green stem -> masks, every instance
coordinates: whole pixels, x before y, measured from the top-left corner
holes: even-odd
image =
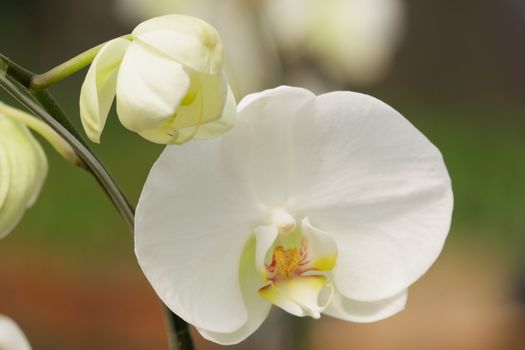
[[[173,330],[168,335],[168,339],[169,349],[190,350],[194,350],[193,340],[187,323],[179,317],[168,308],[164,305],[165,314],[165,318],[168,324],[168,329]]]
[[[86,142],[74,126],[71,121],[58,104],[54,98],[48,91],[44,90],[36,91],[32,90],[28,90],[32,97],[56,120],[63,126],[81,143],[89,150],[90,149]]]
[[[4,67],[6,75],[18,83],[32,95],[46,110],[50,114],[74,136],[78,140],[85,146],[87,147],[86,143],[78,132],[74,127],[72,123],[59,106],[51,95],[51,94],[44,90],[36,91],[29,89],[32,77],[34,74],[16,63],[7,57],[0,53],[0,62]]]
[[[46,88],[81,70],[90,64],[104,44],[101,44],[84,52],[74,57],[50,70],[44,73],[35,75],[32,78],[30,84],[30,88],[34,90],[41,90]]]
[[[102,43],[72,58],[48,71],[44,73],[33,75],[30,80],[29,88],[33,90],[42,90],[74,74],[92,63],[92,62],[100,50],[106,43]],[[120,37],[126,39],[131,39],[131,34]]]

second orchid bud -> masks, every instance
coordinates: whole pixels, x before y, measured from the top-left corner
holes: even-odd
[[[98,143],[114,98],[117,100],[117,112],[119,119],[124,126],[153,142],[164,144],[180,144],[194,138],[203,139],[214,137],[228,130],[232,125],[236,114],[235,101],[223,73],[223,50],[220,38],[215,29],[205,22],[194,17],[175,15],[170,15],[151,19],[138,25],[133,31],[130,38],[117,38],[106,43],[101,49],[91,65],[81,90],[80,103],[80,112],[84,129],[91,140]]]

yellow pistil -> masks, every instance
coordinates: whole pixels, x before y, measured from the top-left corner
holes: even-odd
[[[260,255],[256,259],[256,267],[266,285],[258,289],[258,295],[265,300],[296,316],[310,316],[317,319],[331,301],[334,294],[334,289],[332,285],[332,270],[334,269],[337,257],[337,250],[334,242],[321,231],[317,232],[305,218],[300,226],[295,224],[295,219],[284,210],[275,210],[272,216],[273,228],[263,227],[257,228],[256,237],[263,245],[256,254],[266,250],[264,261]],[[263,237],[264,234],[271,234],[275,237],[272,245],[268,248],[268,237]]]
[[[275,262],[276,274],[285,278],[285,279],[289,279],[293,277],[293,273],[298,269],[301,263],[301,256],[297,248],[284,249],[282,246],[277,246],[274,251],[273,258]]]

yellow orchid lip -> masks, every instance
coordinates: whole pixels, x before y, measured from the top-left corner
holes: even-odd
[[[301,275],[291,279],[269,284],[259,289],[258,294],[266,300],[292,314],[300,317],[305,316],[309,316],[315,318],[320,318],[320,314],[330,303],[334,293],[332,285],[327,283],[327,277],[322,275]],[[325,289],[328,293],[327,297],[322,295]],[[320,304],[319,299],[325,299]]]

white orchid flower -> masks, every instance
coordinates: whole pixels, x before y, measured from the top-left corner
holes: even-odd
[[[205,338],[223,344],[239,343],[258,328],[273,304],[294,315],[318,318],[322,313],[345,320],[370,323],[390,316],[405,308],[408,287],[426,271],[440,253],[449,229],[453,202],[450,179],[441,155],[437,148],[398,112],[373,97],[353,92],[335,92],[317,96],[301,88],[281,87],[247,96],[240,102],[236,127],[222,138],[203,143],[192,143],[177,148],[168,146],[151,170],[139,201],[136,216],[135,250],[140,265],[158,295],[171,310],[196,327]]]
[[[11,319],[6,316],[0,314],[0,350],[31,350],[31,347],[27,339],[22,331],[18,325]]]
[[[88,137],[94,142],[98,143],[114,98],[117,100],[117,113],[122,124],[126,127],[153,142],[165,144],[180,144],[192,139],[204,139],[216,136],[228,130],[235,119],[235,102],[223,74],[223,50],[220,38],[215,29],[205,22],[193,17],[177,15],[168,15],[151,19],[140,24],[133,30],[130,40],[123,38],[116,38],[105,44],[92,62],[81,90],[80,103],[81,120]]]
[[[13,120],[0,113],[0,238],[6,236],[19,222],[27,209],[33,205],[39,194],[47,174],[48,166],[47,159],[42,148],[24,124]]]
[[[278,44],[288,53],[305,52],[320,62],[331,76],[339,80],[343,79],[362,84],[372,83],[383,77],[388,70],[394,54],[402,39],[405,13],[403,0],[266,0],[264,8],[274,30]]]

